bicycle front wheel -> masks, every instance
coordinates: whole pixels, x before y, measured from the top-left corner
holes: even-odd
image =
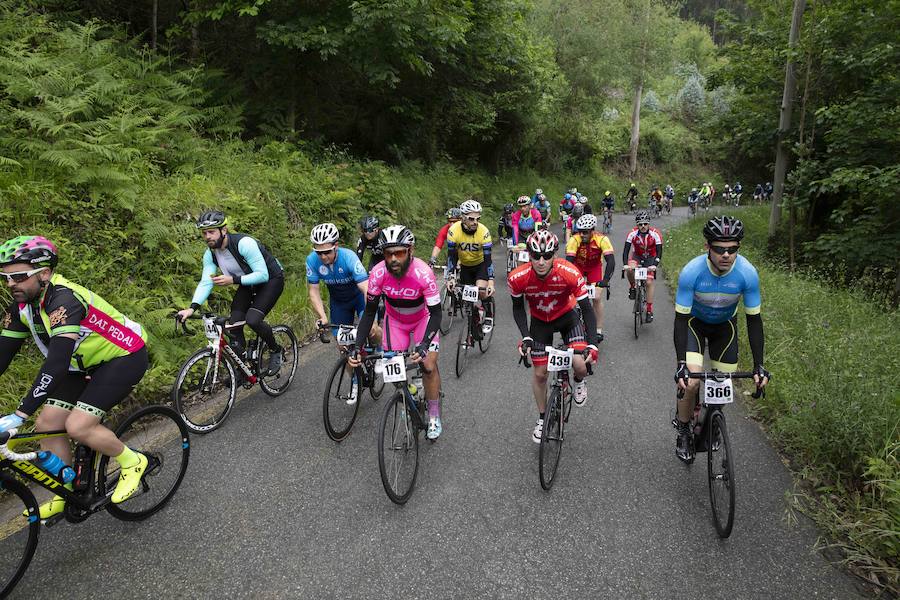
[[[188,464],[190,452],[189,431],[175,411],[165,406],[158,405],[145,407],[132,414],[116,429],[116,434],[126,446],[146,456],[149,463],[135,494],[120,504],[108,504],[107,510],[113,517],[127,521],[136,521],[145,519],[161,509],[173,496],[183,480]],[[98,492],[102,495],[111,494],[119,477],[120,467],[116,460],[100,454],[97,477]]]
[[[405,504],[413,492],[418,470],[419,433],[409,413],[404,394],[398,391],[387,404],[378,429],[378,459],[380,475],[386,494],[396,504]]]
[[[29,564],[33,557],[38,542],[40,527],[39,511],[37,501],[27,486],[10,476],[3,474],[0,478],[0,529],[0,597],[7,597],[27,570]]]
[[[340,442],[349,434],[355,421],[358,411],[361,392],[358,371],[356,379],[356,399],[352,400],[354,373],[346,368],[347,358],[342,356],[333,367],[325,389],[323,400],[323,420],[326,432],[330,439]]]
[[[733,528],[735,504],[735,486],[733,470],[733,456],[724,415],[721,411],[714,411],[710,419],[707,434],[707,446],[709,493],[714,524],[720,538],[728,538]]]
[[[441,334],[445,335],[448,333],[452,326],[455,311],[454,302],[454,294],[447,289],[446,282],[442,287],[441,303],[442,315],[440,330]]]
[[[463,312],[465,325],[460,329],[456,351],[455,370],[456,376],[460,378],[465,369],[467,364],[468,351],[472,341],[472,314],[467,310]]]
[[[555,480],[555,476],[560,458],[563,439],[563,413],[562,400],[559,388],[553,388],[545,410],[545,417],[539,452],[539,474],[541,486],[545,490],[550,490]]]
[[[277,343],[282,349],[282,365],[276,373],[268,373],[268,363],[271,352],[261,340],[257,371],[260,375],[259,380],[260,387],[267,395],[275,397],[284,393],[291,384],[296,373],[299,358],[298,353],[298,345],[295,334],[289,326],[281,324],[272,327],[273,335]]]
[[[635,339],[639,339],[639,327],[641,319],[641,309],[643,301],[643,297],[641,285],[637,284],[636,286],[635,299],[633,310],[634,318],[634,335]]]
[[[203,434],[211,432],[222,425],[233,407],[237,390],[237,383],[234,367],[231,362],[223,357],[217,364],[215,351],[211,348],[206,348],[197,352],[184,363],[178,375],[172,391],[173,404],[187,427],[194,433]]]
[[[481,339],[478,340],[479,349],[482,354],[486,352],[490,346],[493,334],[494,329],[496,326],[496,303],[494,303],[494,311],[493,309],[494,317],[494,324],[490,332],[486,333],[487,334],[482,333]]]

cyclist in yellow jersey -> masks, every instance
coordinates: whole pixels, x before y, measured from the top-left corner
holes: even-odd
[[[491,259],[492,241],[489,229],[479,222],[482,210],[480,203],[474,200],[466,200],[460,207],[463,217],[462,221],[456,223],[449,229],[447,238],[448,246],[449,267],[448,272],[452,273],[458,260],[460,267],[460,282],[464,285],[476,285],[483,289],[478,292],[485,309],[485,319],[481,329],[484,334],[490,333],[493,327],[494,315],[493,295],[495,290],[493,268]]]

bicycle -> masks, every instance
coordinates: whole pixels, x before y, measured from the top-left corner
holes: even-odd
[[[522,264],[524,264],[530,260],[524,243],[519,243],[509,248],[507,255],[507,275],[513,270]]]
[[[635,296],[633,308],[634,326],[634,333],[635,339],[639,339],[639,325],[641,329],[646,320],[647,293],[646,284],[650,271],[655,271],[657,267],[634,267],[635,291]],[[632,267],[627,266],[623,268],[623,278],[625,270],[632,269]]]
[[[569,376],[574,356],[574,350],[562,344],[555,347],[550,345],[545,347],[548,357],[547,371],[555,374],[549,388],[549,396],[545,409],[544,423],[539,448],[538,467],[541,487],[548,491],[552,488],[560,459],[564,436],[565,425],[569,419],[573,402],[573,391]],[[531,363],[527,356],[522,356],[520,361],[527,368],[531,368]],[[594,374],[591,365],[586,364],[588,376]],[[581,353],[585,358],[589,351],[585,350]]]
[[[674,198],[666,196],[664,202],[664,209],[667,215],[671,215],[673,199]]]
[[[189,432],[177,413],[167,406],[150,406],[140,409],[123,420],[114,432],[128,447],[145,454],[149,464],[134,495],[119,505],[110,501],[119,476],[119,462],[82,444],[75,444],[75,477],[72,491],[65,487],[62,480],[32,462],[37,458],[37,451],[17,452],[23,445],[33,449],[42,440],[67,436],[64,430],[20,433],[14,428],[0,434],[0,487],[4,488],[0,500],[2,519],[0,523],[0,597],[7,597],[25,573],[36,551],[41,523],[38,502],[28,484],[36,484],[65,499],[65,510],[43,522],[48,528],[63,519],[71,523],[79,523],[96,513],[104,510],[117,519],[125,521],[144,520],[164,507],[178,489],[186,471],[190,452]]]
[[[428,428],[427,402],[424,397],[424,387],[421,374],[429,374],[422,363],[407,362],[407,358],[416,351],[412,350],[404,352],[387,352],[369,355],[370,360],[384,360],[384,379],[395,386],[395,393],[387,403],[378,427],[378,457],[379,471],[384,490],[392,502],[402,505],[406,503],[412,494],[417,477],[419,462],[419,434]]]
[[[484,310],[483,303],[479,303],[479,292],[487,288],[468,285],[464,285],[461,291],[462,310],[465,324],[460,330],[456,349],[455,372],[458,378],[462,376],[467,363],[469,348],[474,348],[476,341],[482,354],[488,350],[493,334],[493,328],[487,334],[483,333],[482,327],[483,321],[482,314]]]
[[[353,325],[338,325],[329,323],[321,326],[319,338],[322,343],[330,343],[330,338],[324,330],[337,327],[337,341],[340,346],[340,355],[330,373],[323,397],[323,423],[328,437],[336,442],[340,442],[348,436],[357,417],[363,388],[368,389],[372,400],[379,400],[385,386],[384,379],[380,379],[375,367],[375,361],[367,357],[374,349],[370,347],[360,349],[363,359],[363,365],[351,371],[346,367],[349,354],[346,347],[356,342],[356,330]],[[356,386],[356,397],[352,397],[354,385]]]
[[[456,279],[459,273],[459,268],[457,264],[453,276],[449,276],[447,266],[443,267],[443,280],[441,286],[441,296],[442,317],[440,331],[442,335],[446,335],[451,329],[454,318],[460,312],[461,300],[458,290],[451,290],[447,283],[449,279]]]
[[[609,207],[603,209],[602,233],[608,236],[611,230],[612,218],[612,211]]]
[[[727,429],[723,406],[734,402],[734,391],[732,379],[753,378],[753,372],[723,372],[713,371],[691,372],[689,378],[704,380],[700,391],[690,424],[690,458],[686,463],[692,465],[696,452],[707,452],[708,486],[714,526],[720,539],[729,537],[734,523],[735,501],[734,456]],[[758,398],[764,394],[764,389],[758,389],[751,397]],[[682,398],[684,391],[679,389],[678,398]],[[677,428],[677,417],[672,424]]]
[[[244,321],[229,325],[226,318],[207,312],[201,316],[190,317],[202,319],[208,346],[196,352],[183,363],[172,391],[172,402],[187,426],[193,433],[206,434],[221,426],[232,409],[235,401],[238,385],[250,390],[257,383],[268,396],[277,397],[284,393],[293,381],[298,366],[298,344],[294,331],[287,325],[283,324],[272,326],[273,335],[282,349],[282,367],[275,373],[269,373],[266,367],[270,353],[266,345],[253,336],[248,342],[246,351],[242,357],[227,341],[228,332],[244,326]],[[176,319],[176,331],[180,323],[184,335],[192,335],[185,322]]]

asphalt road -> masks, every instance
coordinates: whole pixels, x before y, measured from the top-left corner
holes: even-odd
[[[655,302],[656,318],[635,341],[625,283],[616,275],[606,313],[606,337],[586,407],[573,409],[556,484],[550,493],[541,490],[537,470],[538,446],[530,440],[536,412],[530,390],[530,372],[517,365],[517,336],[505,283],[498,283],[498,322],[491,349],[479,360],[471,361],[462,381],[452,373],[456,324],[440,355],[445,389],[444,432],[437,444],[422,443],[422,466],[414,495],[404,508],[393,505],[383,491],[376,462],[375,429],[384,401],[373,403],[366,394],[353,433],[339,445],[328,439],[322,427],[321,400],[324,379],[335,358],[335,344],[304,348],[294,389],[276,400],[257,392],[238,404],[221,430],[193,440],[190,466],[184,483],[168,507],[143,523],[124,523],[102,513],[79,525],[61,524],[43,531],[35,560],[12,596],[20,598],[285,598],[462,598],[849,598],[858,595],[854,580],[828,564],[813,548],[818,532],[801,516],[798,523],[786,519],[785,493],[792,488],[791,475],[739,402],[726,410],[736,459],[737,511],[732,537],[720,541],[711,522],[704,459],[685,467],[674,457],[672,351],[673,304],[661,286]],[[630,218],[617,216],[612,239],[619,254]],[[498,249],[494,262],[504,262]]]

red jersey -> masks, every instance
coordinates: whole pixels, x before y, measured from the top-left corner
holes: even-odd
[[[540,278],[534,271],[530,262],[516,268],[508,275],[508,285],[511,296],[518,298],[524,295],[528,303],[530,313],[532,317],[547,322],[553,321],[573,309],[577,302],[588,297],[588,293],[585,279],[576,267],[563,259],[556,258],[547,277]]]
[[[656,257],[656,245],[662,245],[663,243],[661,232],[657,229],[652,227],[643,235],[636,226],[628,235],[626,239],[626,244],[631,244],[631,250],[636,257]]]
[[[436,248],[442,249],[447,238],[449,229],[454,224],[451,222],[447,222],[440,230],[436,239],[435,244]]]

